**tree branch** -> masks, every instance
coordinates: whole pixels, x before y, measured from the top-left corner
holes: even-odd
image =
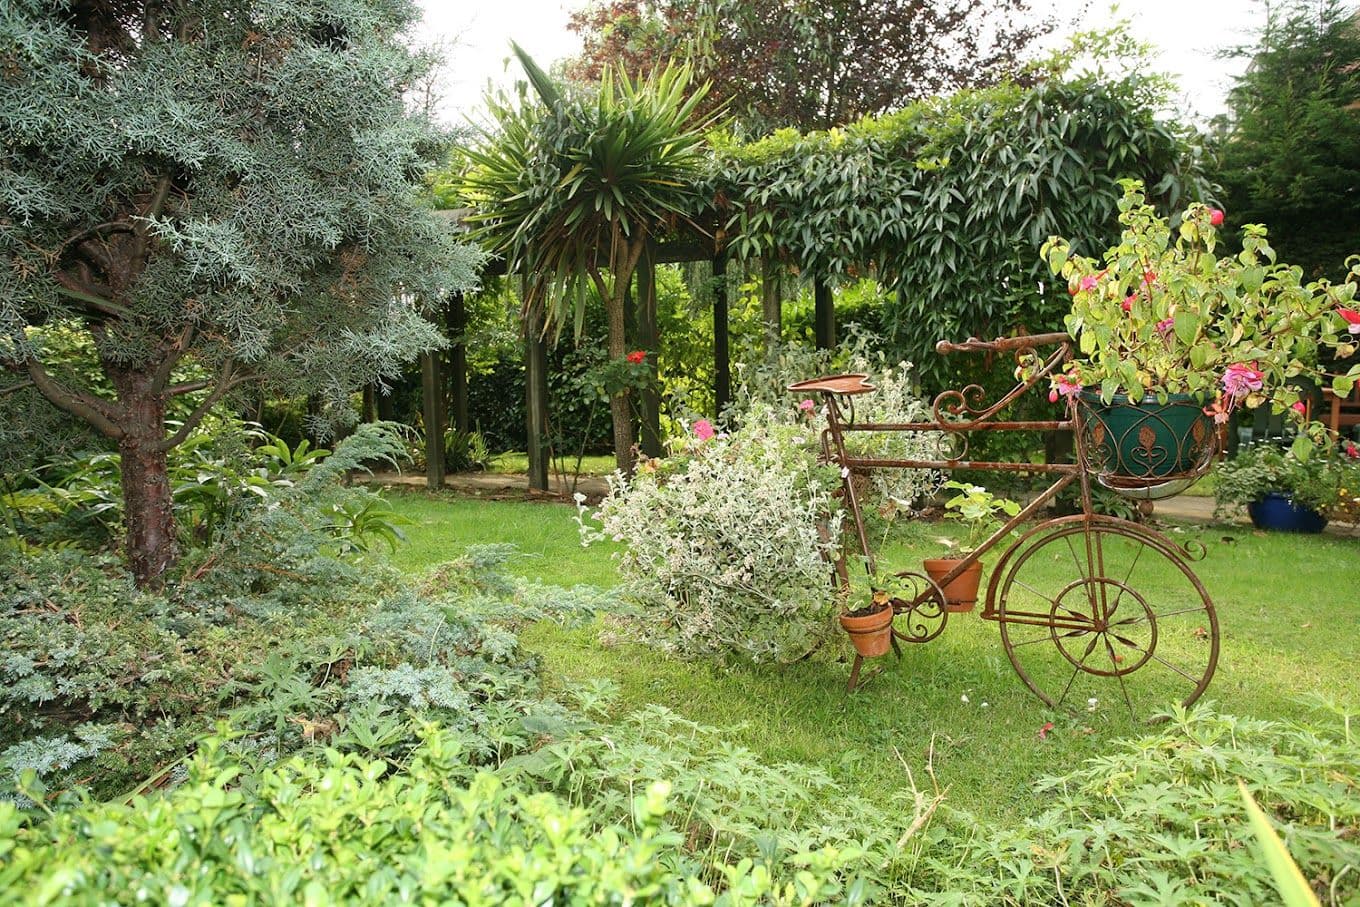
[[[215,382],[210,379],[197,380],[199,381],[186,382],[170,386],[165,388],[164,392],[166,396],[171,397],[206,389],[212,386]]]
[[[33,380],[26,380],[0,389],[0,398],[6,397],[21,390],[34,386]]]
[[[215,382],[216,386],[185,419],[180,428],[173,434],[160,443],[159,448],[163,451],[169,451],[183,442],[202,420],[230,389],[246,380],[246,376],[233,380],[235,364],[233,359],[229,357],[224,361]]]
[[[185,355],[193,338],[195,331],[194,323],[190,322],[184,328],[177,339],[165,350],[166,356],[157,368],[152,378],[151,387],[152,392],[159,392],[165,389],[171,377],[174,367]]]
[[[19,364],[27,372],[32,383],[43,396],[56,406],[88,422],[104,435],[112,439],[121,438],[125,432],[112,420],[117,411],[106,402],[87,394],[70,390],[52,378],[36,359],[31,357]]]

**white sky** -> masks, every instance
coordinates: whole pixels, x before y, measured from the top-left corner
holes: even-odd
[[[422,43],[441,42],[451,47],[445,81],[442,117],[453,123],[476,117],[487,82],[508,85],[519,73],[518,66],[506,67],[510,40],[516,40],[544,67],[579,50],[579,41],[566,29],[570,12],[586,3],[582,0],[419,0],[426,16],[417,37]],[[1135,0],[1112,13],[1103,0],[1090,0],[1090,11],[1080,16],[1084,0],[1034,0],[1036,10],[1052,9],[1068,25],[1058,28],[1063,34],[1111,24],[1116,18],[1130,18],[1135,35],[1160,49],[1162,69],[1175,75],[1185,97],[1182,116],[1208,117],[1223,110],[1223,98],[1242,62],[1215,59],[1217,49],[1244,42],[1265,20],[1265,4],[1256,0]]]

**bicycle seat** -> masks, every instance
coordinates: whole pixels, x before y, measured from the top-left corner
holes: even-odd
[[[787,386],[787,390],[792,393],[827,393],[839,395],[854,395],[874,392],[877,388],[866,381],[867,375],[860,373],[847,374],[824,376],[794,383]]]

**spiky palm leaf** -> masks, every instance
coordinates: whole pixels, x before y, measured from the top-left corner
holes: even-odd
[[[686,66],[670,66],[641,81],[608,72],[596,91],[564,90],[516,45],[515,50],[539,103],[515,102],[502,96],[488,100],[497,131],[466,151],[472,165],[464,181],[464,193],[476,212],[469,218],[485,246],[506,257],[509,270],[527,277],[526,305],[541,307],[549,326],[560,327],[573,313],[579,330],[589,281],[613,295],[613,284],[629,279],[635,259],[630,252],[649,237],[688,219],[701,200],[694,185],[702,167],[706,133],[714,122],[695,117],[695,109],[708,90],[706,84],[689,93],[691,74]]]

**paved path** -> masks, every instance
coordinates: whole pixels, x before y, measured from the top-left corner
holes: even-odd
[[[569,476],[564,483],[558,476],[549,476],[550,492],[533,491],[529,489],[527,476],[522,474],[478,473],[459,473],[446,476],[444,486],[465,495],[495,499],[571,500],[571,482]],[[377,472],[368,480],[374,483],[389,486],[427,488],[427,482],[424,474],[416,472]],[[603,498],[608,490],[605,479],[595,476],[580,476],[575,489],[594,502]]]

